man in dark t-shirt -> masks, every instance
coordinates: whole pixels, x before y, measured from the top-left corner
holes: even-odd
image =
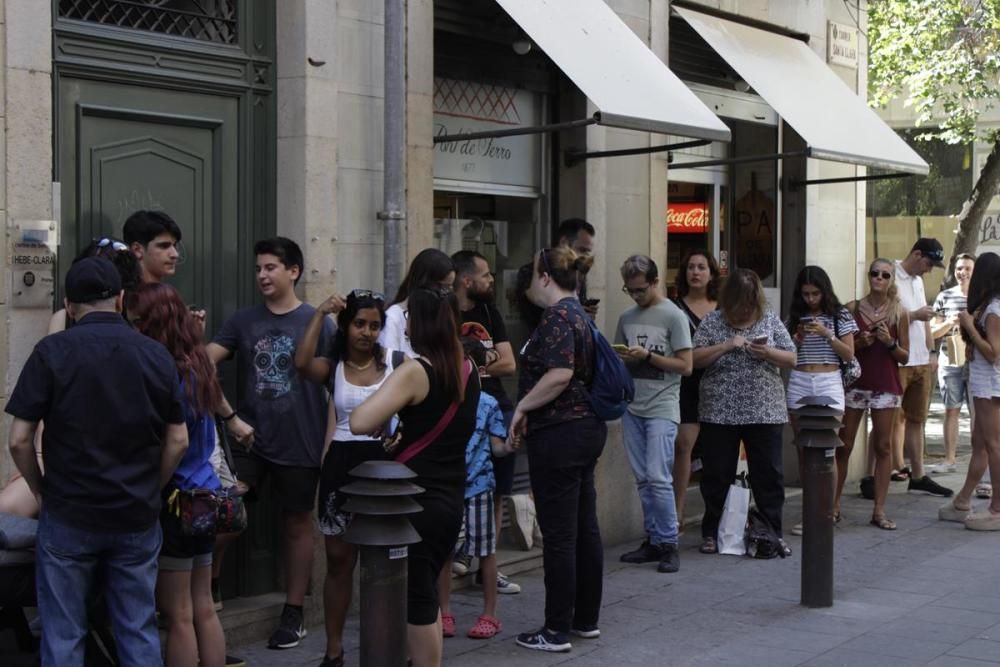
[[[285,542],[286,600],[279,626],[270,637],[269,648],[282,649],[295,647],[306,634],[302,609],[312,570],[314,530],[312,520],[323,448],[328,400],[324,388],[306,380],[294,367],[295,350],[316,309],[298,299],[293,289],[303,271],[304,258],[298,245],[290,239],[278,237],[258,242],[255,246],[257,285],[265,303],[238,311],[225,322],[220,332],[208,346],[208,353],[216,363],[236,355],[242,378],[238,415],[254,429],[247,442],[251,455],[239,465],[241,478],[256,487],[265,476],[271,479],[274,497],[281,507]],[[315,354],[326,356],[331,348],[334,326],[327,318]],[[235,418],[236,412],[222,417],[225,422]]]
[[[100,256],[75,261],[65,277],[66,310],[76,326],[41,339],[26,362],[5,411],[13,416],[9,439],[12,457],[32,492],[43,499],[36,546],[38,607],[45,624],[41,656],[43,665],[83,665],[84,639],[88,631],[87,602],[97,585],[106,598],[121,664],[161,665],[160,644],[156,625],[154,593],[161,540],[159,520],[161,488],[168,482],[189,444],[175,362],[162,344],[132,330],[120,315],[123,295],[119,273],[110,261]],[[43,478],[33,444],[38,425],[43,420]]]
[[[478,323],[477,331],[486,333],[480,336],[482,344],[486,347],[486,364],[480,368],[481,388],[497,400],[504,417],[505,426],[509,427],[513,406],[502,385],[501,378],[515,374],[516,363],[503,318],[495,304],[494,278],[487,259],[478,252],[463,250],[452,255],[456,273],[454,288],[462,315],[463,325]],[[499,538],[503,498],[511,494],[516,460],[515,454],[504,457],[492,459],[496,485],[494,497],[495,520]],[[498,593],[516,593],[521,590],[519,586],[498,574]],[[458,558],[459,568],[463,561]]]

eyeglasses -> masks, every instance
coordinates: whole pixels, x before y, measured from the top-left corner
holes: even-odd
[[[641,296],[647,293],[651,286],[652,285],[647,285],[643,287],[635,288],[629,288],[623,284],[622,291],[632,297]]]
[[[122,242],[106,237],[94,241],[97,248],[104,248],[110,246],[115,252],[121,252],[128,251],[128,246]]]
[[[349,298],[359,299],[368,298],[378,301],[384,301],[385,299],[384,294],[372,290],[364,289],[355,289],[349,294]]]
[[[881,278],[884,280],[890,280],[892,276],[891,272],[885,271],[871,270],[868,275],[872,278]]]

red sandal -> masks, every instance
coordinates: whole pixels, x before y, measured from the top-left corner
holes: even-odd
[[[479,616],[474,626],[468,631],[467,636],[474,639],[488,639],[493,637],[502,630],[502,623],[496,618],[485,614]]]
[[[452,614],[441,614],[442,624],[442,631],[443,637],[454,637],[456,634],[456,628],[455,619]]]

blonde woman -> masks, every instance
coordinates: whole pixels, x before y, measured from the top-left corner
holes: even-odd
[[[841,496],[846,477],[848,463],[859,427],[867,411],[871,411],[872,433],[870,440],[875,452],[874,505],[871,524],[883,530],[896,530],[896,524],[886,516],[885,507],[891,475],[891,435],[896,411],[901,406],[902,391],[898,367],[907,362],[909,343],[909,319],[897,296],[894,282],[895,268],[892,261],[880,258],[871,263],[868,276],[870,289],[864,298],[848,304],[859,329],[854,341],[855,354],[862,368],[861,378],[846,392],[846,405],[841,436],[844,446],[836,450],[837,478],[834,511],[839,516]]]

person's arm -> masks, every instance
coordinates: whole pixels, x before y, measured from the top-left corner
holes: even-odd
[[[58,309],[51,317],[47,329],[47,334],[51,334],[64,331],[66,326],[67,312],[65,309]]]
[[[888,326],[883,319],[882,325],[876,328],[875,333],[874,344],[880,344],[884,345],[888,348],[890,355],[897,364],[904,365],[908,362],[909,354],[909,319],[906,312],[902,312],[897,323],[897,338],[893,339],[888,330]]]
[[[498,357],[486,366],[486,373],[493,377],[499,377],[510,376],[514,374],[516,370],[516,363],[511,344],[508,342],[495,343],[494,349],[497,353]]]
[[[407,346],[405,333],[406,319],[403,308],[403,304],[396,304],[386,309],[386,316],[385,325],[379,337],[379,343],[383,348],[395,350],[405,350]]]
[[[995,364],[1000,358],[1000,316],[991,312],[986,317],[986,337],[981,334],[975,324],[973,316],[963,311],[959,316],[963,327],[968,334],[969,338],[977,353],[981,355],[988,363]]]
[[[793,350],[784,350],[764,344],[757,344],[752,342],[748,344],[748,352],[754,357],[768,362],[781,368],[791,369],[795,367],[797,360],[797,353]]]
[[[227,430],[240,445],[249,450],[252,446],[254,441],[254,429],[237,415],[235,410],[223,394],[219,406],[219,414],[222,418]],[[206,344],[206,350],[213,363],[217,365],[233,356],[233,351],[214,341]]]
[[[217,365],[222,362],[233,357],[233,351],[213,341],[206,345],[206,350],[213,363]]]
[[[933,352],[935,343],[933,338],[930,324],[929,320],[924,322],[925,332],[925,339],[927,348],[929,352]]]
[[[167,424],[161,456],[160,485],[161,489],[166,487],[189,446],[187,426],[184,422],[179,424]]]
[[[324,446],[321,461],[325,458],[328,449],[333,439],[337,423],[337,416],[335,404],[333,398],[331,397],[328,402],[328,411],[327,422],[324,437]]]
[[[931,322],[931,335],[935,341],[951,333],[957,323],[957,316],[951,316],[946,318],[937,314]]]
[[[713,345],[693,348],[692,359],[694,368],[706,368],[714,363],[725,354],[734,350],[744,347],[746,343],[746,339],[741,336],[735,336],[729,339]]]
[[[526,429],[526,417],[527,413],[546,405],[563,393],[572,379],[574,371],[572,368],[549,368],[535,385],[517,404],[512,420],[510,431],[515,434],[523,434]]]
[[[661,355],[640,346],[630,347],[626,354],[631,358],[642,363],[647,363],[657,369],[665,372],[689,377],[693,368],[693,354],[691,348],[675,351],[671,356]]]
[[[934,308],[925,305],[921,307],[906,313],[911,321],[920,321],[927,322],[933,318],[935,314]]]
[[[373,434],[380,431],[388,420],[406,406],[417,404],[425,399],[430,388],[427,374],[420,363],[409,361],[395,369],[377,391],[351,412],[350,425],[352,433],[359,435]]]
[[[322,356],[315,356],[327,315],[338,313],[347,305],[343,297],[336,294],[327,299],[316,308],[301,339],[297,342],[294,362],[296,368],[303,377],[316,384],[325,385],[329,380],[332,366],[330,360]]]
[[[34,445],[35,434],[40,422],[13,417],[9,433],[9,448],[12,459],[36,498],[40,496],[41,490],[42,473]]]

